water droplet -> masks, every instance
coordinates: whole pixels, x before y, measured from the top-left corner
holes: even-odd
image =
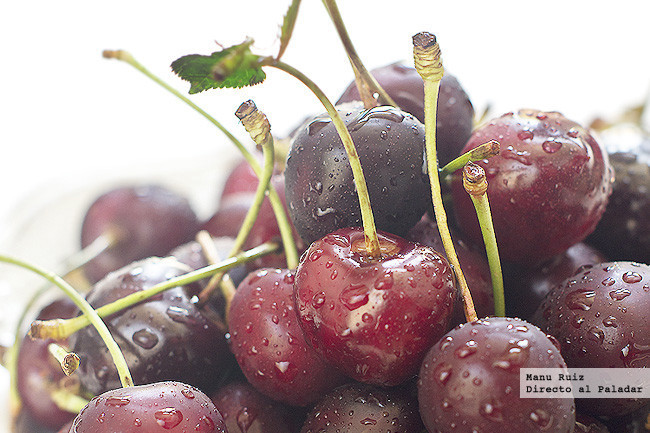
[[[529,158],[531,153],[525,150],[521,151],[516,150],[513,146],[508,146],[505,150],[500,153],[502,158],[515,160],[525,165],[530,165],[532,164]]]
[[[335,245],[344,248],[350,247],[350,239],[348,236],[337,234],[330,234],[323,238],[323,242],[327,243],[331,245]]]
[[[605,286],[610,286],[614,284],[615,284],[615,280],[613,278],[609,277],[605,279],[600,283]]]
[[[289,272],[285,274],[283,278],[284,283],[289,285],[293,285],[295,280],[295,274],[291,272]]]
[[[434,372],[434,376],[438,383],[440,383],[443,387],[447,383],[451,376],[453,370],[451,365],[447,363],[441,363],[435,368]]]
[[[121,407],[129,404],[130,400],[129,396],[111,396],[106,399],[105,404],[109,406],[117,407]]]
[[[362,321],[365,323],[372,323],[374,319],[372,315],[368,313],[364,313],[362,316]]]
[[[196,426],[195,427],[195,431],[198,433],[211,433],[215,431],[215,425],[213,420],[209,417],[204,415],[199,420]]]
[[[256,413],[251,413],[247,407],[243,407],[237,414],[236,419],[237,424],[241,432],[246,432],[249,430],[256,418]]]
[[[518,138],[521,140],[529,140],[533,138],[534,136],[533,132],[529,130],[522,130],[517,133]]]
[[[473,340],[471,340],[466,342],[464,346],[459,347],[455,352],[456,357],[463,359],[471,355],[472,355],[478,351],[478,347],[476,342]]]
[[[392,272],[388,271],[381,276],[375,281],[374,286],[377,290],[388,290],[392,288],[393,284],[393,277]]]
[[[537,409],[530,413],[530,418],[538,427],[541,431],[548,430],[552,426],[553,422],[553,416],[549,414],[549,413],[542,409]]]
[[[441,340],[439,344],[439,348],[441,351],[446,349],[453,343],[453,339],[451,336],[447,336]]]
[[[642,345],[635,343],[630,343],[621,350],[622,354],[621,359],[623,360],[625,367],[630,368],[643,368],[649,366],[650,354],[650,345]]]
[[[604,333],[602,329],[595,327],[593,327],[589,329],[588,337],[593,341],[598,342],[596,343],[602,344],[604,339]]]
[[[402,122],[405,116],[398,110],[390,106],[378,106],[361,112],[358,116],[349,123],[347,127],[350,132],[358,131],[362,127],[369,121],[374,118],[388,120],[397,123]]]
[[[496,401],[489,401],[491,402],[486,402],[481,405],[479,409],[479,413],[488,420],[496,422],[503,422],[503,416],[500,402]]]
[[[554,140],[546,140],[542,145],[542,149],[547,153],[552,153],[550,154],[557,152],[562,146],[562,142],[561,142]]]
[[[388,135],[388,132],[384,130],[380,132],[380,137],[382,140],[386,140]]]
[[[172,429],[180,424],[183,419],[183,415],[178,409],[172,408],[165,408],[155,412],[154,414],[157,424],[166,429]]]
[[[567,133],[568,136],[573,138],[577,138],[579,135],[579,130],[575,128],[571,128]]]
[[[361,284],[351,284],[345,289],[341,292],[339,296],[339,300],[351,311],[361,307],[362,306],[367,304],[369,299],[368,289],[365,285]]]
[[[323,306],[326,300],[326,297],[324,292],[319,292],[314,295],[312,299],[312,304],[315,309],[319,308]]]
[[[280,362],[275,362],[275,366],[281,373],[285,373],[288,369],[290,365],[290,362],[286,361],[282,361]]]
[[[336,269],[334,270],[333,270],[330,276],[331,281],[336,279],[338,275],[338,271]]]
[[[643,277],[639,274],[635,272],[627,272],[623,274],[622,278],[624,282],[629,283],[636,283],[641,281]]]
[[[196,317],[192,316],[188,310],[184,308],[173,306],[167,308],[166,314],[174,321],[178,323],[186,324],[191,326],[199,324]]]
[[[135,418],[133,422],[134,426],[136,427],[140,427],[142,426],[142,422],[140,418]]]
[[[363,425],[376,425],[377,423],[378,422],[374,419],[370,418],[366,418],[362,420],[359,422]]]
[[[318,118],[309,123],[307,127],[309,136],[313,136],[315,135],[326,126],[331,123],[331,119],[329,118]]]
[[[141,329],[133,334],[132,339],[134,343],[141,347],[145,349],[151,349],[160,341],[157,335],[147,329]]]
[[[313,262],[317,261],[318,260],[322,257],[323,253],[323,250],[319,249],[316,249],[310,253],[308,257],[309,260]]]
[[[609,295],[613,300],[620,301],[631,295],[630,291],[626,289],[620,289],[613,291],[609,292]]]
[[[185,388],[181,390],[181,394],[185,397],[189,399],[194,399],[195,397],[195,396],[192,390],[187,388]]]
[[[589,290],[585,291],[577,291],[569,293],[566,298],[566,304],[570,309],[575,310],[579,310],[588,311],[593,304],[595,295],[595,291]]]

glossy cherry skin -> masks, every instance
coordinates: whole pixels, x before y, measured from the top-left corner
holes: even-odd
[[[198,229],[199,223],[196,216],[187,199],[164,187],[157,185],[143,185],[116,188],[101,195],[89,207],[83,221],[81,233],[81,244],[84,248],[98,237],[110,233],[118,238],[117,243],[104,251],[83,267],[88,279],[93,283],[101,279],[109,272],[114,271],[134,261],[153,256],[163,256],[175,247],[192,239]]]
[[[471,134],[473,126],[474,110],[468,96],[456,78],[446,72],[440,83],[437,109],[436,130],[438,157],[441,166],[449,162],[459,155]],[[382,87],[397,104],[401,109],[414,115],[420,122],[424,123],[424,84],[421,77],[414,67],[396,63],[373,69],[371,73]],[[358,89],[353,81],[338,100],[337,104],[356,100],[360,100]]]
[[[581,242],[572,246],[564,252],[538,265],[531,267],[512,264],[504,265],[504,278],[506,306],[508,315],[529,320],[542,302],[545,296],[556,286],[573,275],[584,265],[592,265],[607,261],[604,255],[585,243]]]
[[[385,233],[378,233],[383,253],[380,259],[371,259],[366,255],[363,230],[359,228],[348,228],[338,230],[313,243],[302,257],[296,272],[294,294],[301,325],[310,344],[329,361],[349,376],[361,382],[390,386],[402,383],[416,374],[422,358],[431,345],[446,332],[452,314],[455,297],[455,290],[451,268],[445,259],[431,248]]]
[[[501,146],[500,154],[479,163],[485,170],[488,183],[488,196],[501,259],[516,263],[535,264],[548,259],[582,240],[593,231],[605,209],[611,189],[612,172],[607,155],[596,141],[584,128],[556,112],[544,112],[532,110],[522,110],[517,113],[508,113],[476,129],[462,152],[468,151],[490,140],[498,140]],[[472,202],[462,186],[461,171],[454,173],[452,186],[456,220],[472,242],[482,246],[482,237]]]
[[[274,399],[295,406],[304,406],[312,404],[328,391],[348,380],[342,374],[321,358],[307,342],[302,332],[293,301],[293,288],[295,272],[287,270],[265,268],[251,273],[239,285],[231,304],[229,319],[230,346],[242,371],[252,385],[261,392]]]
[[[172,432],[215,433],[228,433],[223,418],[211,400],[198,389],[179,382],[158,382],[156,383],[136,386],[108,391],[94,398],[83,408],[75,419],[69,433],[100,433],[133,432],[162,433]]]
[[[650,307],[650,266],[633,262],[607,262],[591,266],[586,266],[552,290],[538,309],[532,319],[543,330],[556,337],[560,343],[563,356],[570,368],[650,368],[650,318],[648,314]],[[644,406],[648,401],[640,399],[577,399],[579,409],[588,414],[614,416],[622,416]]]
[[[541,432],[569,433],[574,431],[575,423],[574,399],[520,398],[520,368],[567,368],[559,350],[547,336],[535,326],[523,320],[497,317],[490,317],[455,327],[431,348],[423,361],[419,376],[418,391],[420,414],[429,432],[492,433],[507,431],[532,433]]]
[[[208,319],[190,299],[197,289],[191,285],[171,289],[109,317],[105,322],[124,354],[135,383],[142,384],[164,380],[176,380],[196,386],[208,392],[218,384],[233,362],[225,337],[225,330]],[[189,268],[170,257],[161,259],[151,258],[134,263],[108,275],[94,286],[87,296],[88,302],[96,308],[135,292],[144,290],[156,284],[188,272]],[[96,395],[107,390],[120,387],[116,369],[106,347],[93,327],[86,327],[71,336],[71,346],[81,359],[78,374],[84,389]]]
[[[418,433],[423,431],[423,426],[418,413],[416,400],[401,389],[395,388],[385,389],[365,384],[355,383],[343,385],[324,396],[312,410],[302,428],[301,433],[328,433],[351,432],[376,433]]]
[[[289,412],[301,412],[281,404],[260,393],[251,385],[245,382],[232,382],[218,390],[211,398],[223,417],[229,433],[296,433],[299,428],[299,424],[296,428],[296,421]]]
[[[360,160],[367,186],[375,222],[378,229],[403,236],[423,215],[429,203],[430,191],[429,182],[424,170],[424,126],[411,115],[396,108],[383,106],[365,110],[356,106],[339,112],[350,133]],[[347,155],[339,136],[329,116],[325,114],[315,118],[294,137],[288,156],[285,171],[285,182],[286,196],[290,216],[300,236],[306,243],[310,243],[340,228],[361,225],[361,213],[351,168]]]
[[[476,247],[463,240],[456,231],[452,230],[452,237],[454,245],[462,270],[467,282],[478,317],[486,317],[494,314],[493,291],[489,266],[485,253],[480,252]],[[406,234],[406,239],[415,242],[426,245],[437,251],[447,260],[447,257],[437,225],[426,215]],[[462,297],[458,290],[451,326],[454,326],[466,322]]]
[[[24,411],[28,413],[24,418],[28,420],[32,417],[35,422],[49,429],[55,430],[73,418],[73,414],[59,408],[49,396],[50,392],[61,387],[64,382],[73,388],[75,379],[74,377],[68,379],[63,372],[60,365],[49,352],[48,345],[55,341],[51,339],[36,339],[26,336],[21,343],[17,359],[16,374],[17,388],[23,405]],[[37,319],[41,320],[62,319],[73,317],[77,314],[77,307],[69,299],[65,298],[50,303],[39,312]],[[64,345],[68,342],[57,342]]]

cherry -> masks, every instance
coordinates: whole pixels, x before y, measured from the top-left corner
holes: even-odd
[[[607,426],[609,432],[614,433],[646,433],[650,432],[650,404],[649,404],[630,414],[619,417],[607,417],[602,420]]]
[[[13,433],[53,433],[57,430],[47,427],[35,420],[27,410],[22,409],[13,421]],[[69,432],[69,426],[70,421],[67,427],[63,426],[62,428],[65,433]],[[69,412],[69,417],[72,419],[75,415]]]
[[[297,406],[311,405],[326,392],[345,382],[344,376],[326,362],[312,349],[304,338],[294,306],[293,297],[294,272],[284,269],[261,269],[248,275],[239,286],[232,300],[229,317],[230,337],[230,346],[243,373],[255,388],[273,399]]]
[[[455,249],[462,267],[463,272],[467,281],[478,317],[486,317],[494,314],[493,291],[489,266],[484,253],[480,253],[476,248],[466,242],[456,233],[451,233]],[[426,215],[405,235],[407,240],[423,244],[430,247],[439,252],[446,260],[447,258],[437,224]],[[451,324],[453,326],[466,322],[462,302],[462,297],[458,293]]]
[[[110,316],[106,322],[108,327],[124,354],[136,385],[163,380],[180,380],[208,391],[217,385],[232,363],[225,338],[225,330],[208,320],[189,299],[197,289],[186,286],[168,290],[150,299]],[[146,289],[158,283],[188,272],[189,268],[169,256],[163,259],[152,258],[134,263],[108,275],[94,286],[87,296],[87,300],[96,308],[135,292]],[[100,341],[94,328],[87,327],[71,336],[71,346],[82,360],[78,373],[83,387],[94,395],[120,386],[116,370],[106,347]]]
[[[575,425],[575,409],[573,399],[520,398],[520,368],[566,368],[566,364],[553,342],[538,328],[523,320],[498,317],[492,317],[461,325],[453,329],[429,350],[422,364],[418,385],[420,413],[429,432],[476,432],[487,433],[508,431],[519,432],[548,432],[566,433],[573,432]]]
[[[86,213],[81,229],[81,244],[84,248],[100,236],[111,236],[116,238],[109,248],[85,265],[84,270],[88,278],[93,282],[100,280],[109,272],[119,269],[133,261],[156,255],[165,255],[173,248],[192,239],[198,228],[198,220],[188,201],[174,192],[157,185],[119,187],[103,194],[92,203]]]
[[[412,433],[421,432],[424,428],[418,414],[417,402],[405,392],[396,388],[384,389],[365,384],[351,383],[339,387],[327,394],[312,410],[302,428],[301,433],[327,433],[350,432],[379,433]]]
[[[646,312],[650,309],[650,266],[633,262],[607,262],[591,266],[586,266],[551,291],[537,310],[532,320],[543,330],[556,337],[562,348],[562,355],[570,368],[641,368],[650,366],[650,320]],[[625,415],[646,404],[646,399],[578,399],[577,403],[581,411],[589,414],[616,416]]]
[[[296,420],[289,414],[289,408],[260,393],[250,384],[243,382],[233,382],[219,389],[217,393],[211,397],[224,419],[227,429],[229,433],[264,433],[268,432],[279,433],[296,433],[300,426],[296,426]]]
[[[608,430],[607,426],[598,420],[590,416],[583,414],[578,413],[576,416],[576,425],[574,433],[610,433],[610,430]]]
[[[605,146],[609,153],[609,157],[615,172],[615,178],[612,194],[610,201],[600,222],[587,241],[601,250],[612,260],[629,260],[650,263],[650,195],[650,137],[638,132],[632,135],[632,143],[627,143],[626,134],[613,132],[608,134],[606,130],[602,135]]]
[[[165,433],[170,431],[208,433],[228,433],[223,418],[211,400],[198,389],[179,382],[158,382],[156,383],[136,386],[108,391],[95,398],[81,410],[75,419],[69,433],[101,433],[130,432]]]
[[[59,408],[50,397],[50,393],[56,389],[60,388],[63,382],[67,381],[66,376],[63,372],[60,365],[48,351],[48,345],[54,341],[50,339],[33,339],[26,336],[21,343],[17,361],[17,388],[21,398],[24,409],[34,421],[46,428],[54,430],[59,428],[74,417],[74,415]],[[51,302],[39,312],[37,319],[44,320],[75,317],[77,311],[76,306],[69,299],[65,298]]]
[[[585,243],[577,243],[564,252],[539,265],[533,267],[510,265],[506,274],[506,298],[509,315],[529,320],[544,298],[551,289],[573,275],[582,265],[592,265],[606,261],[605,257],[599,252]]]
[[[294,294],[301,325],[308,340],[317,351],[346,374],[359,381],[379,385],[395,385],[403,382],[416,374],[422,358],[430,346],[446,332],[452,314],[455,292],[452,273],[447,261],[430,247],[413,243],[387,233],[378,233],[382,253],[379,259],[369,258],[365,250],[364,232],[359,228],[347,228],[338,230],[313,243],[302,257],[296,272]]]
[[[446,164],[459,155],[461,150],[465,145],[471,134],[473,126],[474,109],[466,93],[456,78],[450,74],[445,74],[440,83],[440,87],[436,121],[436,131],[438,155],[441,166]],[[401,109],[414,115],[420,122],[424,123],[424,85],[421,77],[415,68],[398,63],[394,63],[372,70],[371,73],[382,87]],[[352,82],[346,89],[338,100],[336,105],[361,99],[356,84]]]
[[[429,184],[423,168],[424,160],[424,129],[422,124],[411,115],[393,107],[377,107],[367,110],[356,108],[340,112],[353,140],[363,168],[377,229],[402,235],[416,223],[424,213],[429,202]],[[349,161],[338,134],[328,115],[322,115],[313,120],[297,134],[292,143],[285,168],[287,202],[291,218],[302,239],[308,244],[339,228],[361,225],[361,212]]]
[[[517,113],[508,113],[476,129],[462,152],[468,151],[490,140],[500,141],[501,153],[480,163],[488,178],[488,193],[496,235],[502,259],[518,263],[538,263],[564,251],[574,244],[583,240],[595,227],[605,209],[610,192],[612,175],[607,156],[592,136],[581,126],[558,113],[532,110],[522,110]],[[452,186],[456,220],[472,242],[482,245],[482,237],[472,203],[462,184],[460,172],[454,174]]]

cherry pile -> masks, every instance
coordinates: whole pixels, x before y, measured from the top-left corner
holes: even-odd
[[[100,311],[174,281],[179,283],[105,314],[103,320],[126,361],[130,382],[97,328],[83,325],[60,338],[18,339],[16,391],[21,402],[14,431],[59,432],[337,433],[650,432],[649,401],[641,399],[575,399],[520,398],[520,369],[581,367],[650,368],[650,227],[647,216],[650,184],[649,132],[641,132],[640,144],[622,153],[615,145],[601,146],[597,134],[554,111],[519,109],[474,126],[474,108],[457,78],[446,74],[440,82],[435,125],[441,185],[430,186],[424,83],[417,69],[397,63],[371,71],[380,89],[359,75],[326,114],[299,113],[285,156],[274,165],[261,163],[275,149],[237,110],[259,149],[231,170],[221,196],[213,199],[215,211],[205,219],[197,216],[187,199],[170,189],[155,185],[120,186],[101,195],[89,206],[81,228],[81,249],[93,249],[96,255],[80,267],[84,276],[74,282],[92,308]],[[475,173],[484,174],[504,280],[505,308],[492,278],[501,273],[467,187],[461,166],[443,167],[491,140],[499,143],[500,153],[473,160]],[[41,306],[30,336],[42,331],[37,326],[81,323],[83,314],[65,299]],[[81,365],[70,377],[64,376],[51,353],[75,352]],[[360,163],[375,225],[368,223],[354,164]],[[225,80],[245,63],[242,59],[211,70],[210,80]],[[262,203],[246,237],[241,238],[240,228],[256,202]],[[441,187],[449,221],[432,211]],[[352,137],[358,158],[350,153],[334,112]],[[334,1],[325,0],[326,7],[336,21]],[[271,187],[258,188],[265,173]],[[388,96],[399,106],[382,104]],[[266,56],[255,68],[274,60]],[[506,318],[494,315],[503,306]]]

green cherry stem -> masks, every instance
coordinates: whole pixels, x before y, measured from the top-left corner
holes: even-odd
[[[259,182],[252,202],[243,221],[228,258],[232,257],[240,252],[256,220],[270,183],[274,168],[274,149],[273,138],[270,132],[270,125],[266,115],[257,109],[256,105],[251,99],[240,105],[235,114],[240,120],[256,144],[262,148],[264,160],[263,172],[259,178]],[[199,295],[199,300],[202,304],[208,299],[211,292],[207,290],[215,287],[215,282],[223,277],[223,273],[217,273],[212,278],[208,285]],[[234,292],[222,290],[226,303],[225,312],[229,311],[230,302],[234,296]]]
[[[148,299],[166,290],[191,283],[211,276],[216,273],[226,271],[243,263],[277,251],[279,247],[278,243],[269,242],[246,251],[234,257],[224,260],[217,264],[209,265],[205,267],[159,283],[146,290],[136,292],[101,307],[93,311],[97,316],[104,317],[114,314],[140,302]],[[90,318],[85,314],[69,319],[63,319],[33,322],[30,334],[34,338],[51,338],[57,340],[64,339],[90,324]]]
[[[347,54],[355,74],[355,79],[359,88],[360,95],[366,93],[378,93],[380,97],[386,104],[399,107],[394,101],[370,73],[364,65],[353,44],[342,19],[339,9],[335,0],[323,0],[326,9],[336,29]],[[371,108],[376,105],[367,106],[364,99],[364,107]],[[371,91],[368,92],[364,89]]]
[[[123,387],[128,387],[134,385],[132,377],[123,354],[107,327],[90,304],[68,283],[62,278],[56,274],[45,270],[18,259],[8,256],[0,255],[0,261],[18,266],[31,271],[41,276],[62,290],[75,304],[84,314],[82,317],[85,317],[88,322],[93,325],[106,345],[117,369],[120,381]]]
[[[62,370],[66,376],[70,376],[79,366],[80,360],[79,356],[73,352],[69,352],[64,348],[56,343],[50,343],[48,346],[48,350],[51,355],[58,361],[61,366]]]
[[[463,186],[470,196],[475,207],[485,246],[492,280],[494,305],[496,316],[505,316],[505,302],[503,280],[500,259],[491,214],[487,193],[487,189],[488,185],[484,169],[482,167],[469,161],[463,169]]]
[[[500,153],[500,143],[494,140],[491,140],[459,156],[444,166],[440,171],[440,175],[444,177],[448,176],[461,169],[469,162],[475,162],[490,158]]]
[[[285,72],[297,79],[309,88],[324,106],[334,125],[341,139],[347,154],[351,167],[360,205],[363,226],[365,237],[366,253],[369,257],[376,258],[381,256],[380,247],[366,183],[361,164],[354,144],[347,127],[334,106],[324,93],[315,83],[302,73],[286,63],[279,61],[273,61],[267,66],[272,66]]]
[[[106,58],[110,58],[120,60],[130,65],[174,95],[204,117],[221,131],[237,148],[259,178],[262,173],[262,168],[257,160],[251,152],[232,134],[219,122],[213,117],[180,92],[153,74],[142,65],[129,53],[123,50],[105,50],[102,55]],[[285,253],[288,269],[295,269],[299,261],[299,255],[293,237],[291,225],[283,205],[277,192],[271,185],[269,188],[269,199],[278,224]]]
[[[55,404],[61,409],[73,413],[78,413],[90,402],[84,398],[65,389],[55,389],[50,392],[50,397]]]
[[[437,104],[440,82],[444,72],[440,55],[440,49],[435,36],[429,33],[423,32],[413,36],[415,68],[424,80],[425,100],[425,137],[428,171],[430,179],[434,211],[436,220],[446,254],[454,270],[463,297],[466,319],[470,322],[477,319],[473,301],[458,259],[449,230],[445,208],[443,203],[438,168],[436,144],[436,126]]]
[[[216,274],[212,277],[198,296],[199,302],[198,300],[199,307],[202,303],[202,300],[207,300],[212,292],[219,286],[225,299],[230,299],[235,295],[236,288],[232,280],[227,273],[220,272]],[[219,262],[220,258],[212,237],[206,230],[200,230],[196,236],[196,240],[201,247],[202,253],[209,264],[214,264]]]

